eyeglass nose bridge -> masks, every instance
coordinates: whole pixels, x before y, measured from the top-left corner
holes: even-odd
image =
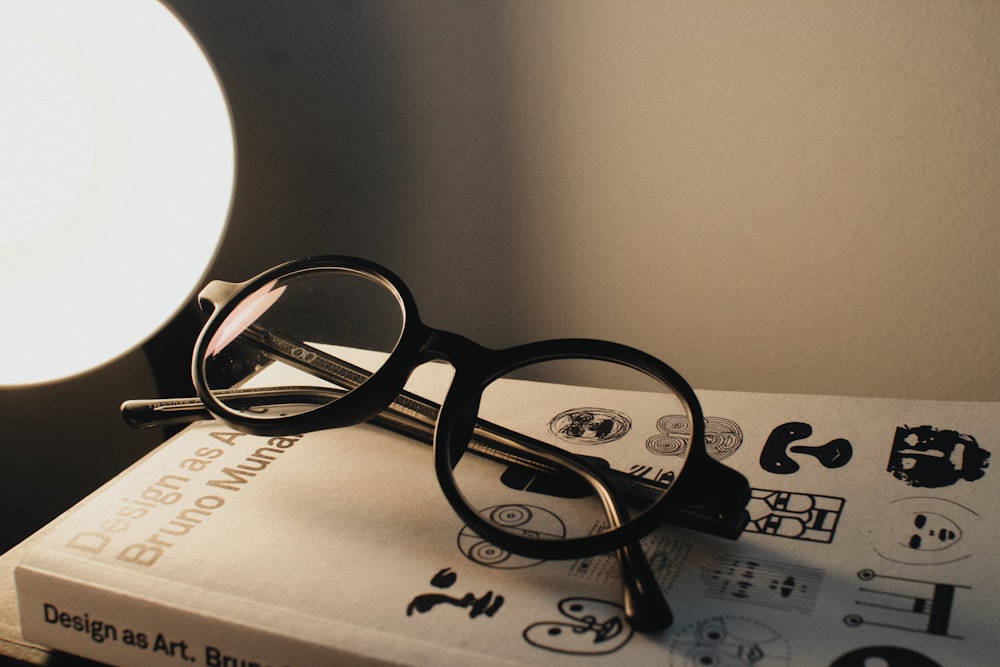
[[[474,372],[480,374],[493,364],[486,363],[494,358],[498,351],[487,348],[460,334],[441,330],[424,327],[423,341],[417,353],[418,363],[435,360],[443,360],[449,362],[456,370],[456,374],[470,375]]]

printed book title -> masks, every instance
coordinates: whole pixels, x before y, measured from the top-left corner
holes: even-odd
[[[115,643],[186,663],[197,663],[201,654],[201,662],[209,667],[274,667],[272,664],[231,654],[213,645],[206,645],[200,653],[186,640],[160,632],[147,632],[121,626],[92,617],[89,613],[76,613],[65,610],[51,603],[45,602],[42,606],[45,623],[87,636],[93,642],[97,644]]]
[[[132,497],[123,498],[118,508],[100,522],[95,529],[77,533],[65,544],[69,548],[93,554],[114,553],[117,560],[150,568],[173,547],[194,531],[202,527],[226,505],[227,500],[244,488],[302,439],[301,435],[274,437],[267,440],[265,445],[255,449],[238,464],[219,468],[224,455],[243,438],[258,438],[237,432],[209,432],[214,443],[197,447],[190,456],[180,461],[176,472],[164,474]],[[160,510],[167,506],[178,508],[171,518],[164,521]],[[141,530],[146,536],[141,539],[134,538]],[[144,533],[150,523],[155,528],[150,532]]]

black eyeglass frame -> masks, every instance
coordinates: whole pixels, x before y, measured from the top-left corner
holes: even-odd
[[[434,435],[434,465],[441,489],[454,511],[477,533],[509,551],[531,557],[554,559],[576,558],[613,551],[642,537],[667,521],[669,505],[681,502],[703,508],[702,514],[738,528],[711,532],[736,537],[742,529],[749,490],[745,477],[711,458],[704,447],[705,419],[699,400],[687,381],[665,362],[635,348],[602,340],[572,338],[547,340],[499,350],[487,348],[457,334],[431,328],[421,321],[415,299],[398,275],[375,263],[355,257],[325,255],[282,263],[222,294],[208,286],[198,298],[204,308],[215,307],[196,342],[192,364],[192,380],[205,407],[221,420],[241,430],[260,435],[280,435],[348,426],[371,420],[393,402],[416,367],[432,360],[448,361],[456,371],[441,407]],[[688,456],[672,487],[637,516],[604,533],[544,542],[497,529],[464,501],[451,472],[467,449],[477,416],[478,402],[483,390],[495,380],[529,364],[563,359],[589,359],[620,364],[642,372],[672,389],[688,406],[692,428]],[[379,281],[397,297],[404,320],[397,344],[385,362],[360,388],[349,392],[337,400],[304,413],[265,421],[234,411],[218,400],[206,381],[204,369],[207,348],[219,326],[244,299],[264,285],[291,274],[316,269],[333,269],[351,272]],[[567,456],[564,452],[552,447],[548,455]],[[601,470],[590,471],[600,479]]]

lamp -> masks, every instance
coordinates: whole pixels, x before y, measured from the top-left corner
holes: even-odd
[[[137,347],[180,312],[202,280],[222,238],[232,199],[235,169],[234,140],[228,108],[215,73],[198,43],[172,12],[156,0],[27,0],[0,4],[0,380],[1,386],[39,383],[84,373]]]

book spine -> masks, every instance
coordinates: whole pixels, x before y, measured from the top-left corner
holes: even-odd
[[[58,650],[112,665],[129,666],[139,664],[154,666],[203,665],[210,667],[291,667],[296,665],[343,664],[371,666],[391,663],[326,645],[321,645],[187,609],[162,603],[149,597],[130,595],[109,588],[62,576],[22,563],[16,570],[15,577],[22,630],[25,639]]]

